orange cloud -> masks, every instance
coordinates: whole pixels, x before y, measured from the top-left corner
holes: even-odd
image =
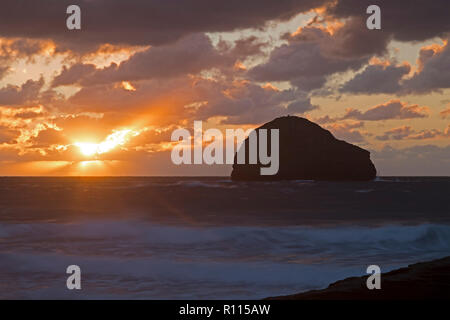
[[[450,115],[450,108],[444,110],[443,109],[440,113],[441,118],[446,119],[448,115],[449,117]]]

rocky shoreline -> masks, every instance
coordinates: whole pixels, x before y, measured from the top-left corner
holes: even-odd
[[[366,281],[369,275],[361,277],[352,277],[330,284],[326,289],[320,290],[316,290],[290,295],[266,298],[270,300],[415,300],[434,299],[432,300],[450,299],[450,256],[441,259],[409,265],[408,267],[402,268],[381,274],[381,290],[369,290],[366,286]]]

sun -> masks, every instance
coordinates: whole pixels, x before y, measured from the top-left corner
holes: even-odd
[[[90,157],[96,155],[102,154],[108,152],[117,147],[125,144],[132,137],[139,135],[140,132],[129,129],[125,129],[121,130],[114,130],[112,134],[108,135],[105,140],[99,143],[81,142],[77,142],[73,144],[78,147],[80,151],[84,156],[88,156]]]
[[[86,156],[92,156],[96,154],[98,149],[98,145],[100,144],[90,143],[75,143],[75,145],[79,148],[81,153]]]

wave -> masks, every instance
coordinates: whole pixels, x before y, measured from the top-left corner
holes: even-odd
[[[446,225],[426,224],[411,226],[396,225],[376,227],[346,227],[324,228],[296,226],[288,227],[187,227],[160,225],[138,221],[90,221],[86,222],[62,224],[56,223],[0,224],[0,247],[27,245],[38,250],[40,245],[48,249],[56,240],[68,244],[84,243],[107,244],[109,249],[116,248],[118,254],[122,253],[119,249],[125,245],[129,248],[134,248],[134,253],[146,255],[161,247],[170,248],[172,254],[183,252],[189,254],[196,250],[197,254],[203,252],[217,256],[241,257],[243,248],[251,255],[273,252],[280,257],[282,252],[302,255],[319,252],[333,254],[338,259],[356,252],[361,255],[386,254],[403,254],[410,255],[414,252],[432,252],[450,249],[450,226]],[[90,248],[82,248],[89,253]],[[103,251],[94,251],[97,255]]]
[[[17,283],[6,290],[5,284],[0,291],[0,298],[71,298],[64,286],[65,268],[71,264],[79,265],[86,279],[83,283],[83,292],[76,298],[118,298],[199,299],[206,298],[229,299],[251,299],[321,288],[334,281],[350,276],[364,274],[367,265],[378,264],[384,272],[412,263],[437,258],[448,255],[450,246],[450,225],[427,224],[412,226],[396,225],[376,227],[355,227],[351,226],[326,228],[300,227],[209,227],[202,228],[161,225],[147,222],[127,220],[123,221],[94,221],[66,224],[48,223],[0,224],[0,283]]]

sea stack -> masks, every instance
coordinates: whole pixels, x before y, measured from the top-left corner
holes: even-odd
[[[260,175],[261,163],[249,164],[248,158],[249,146],[248,137],[240,147],[245,148],[246,162],[242,164],[237,164],[237,153],[235,156],[231,178],[236,181],[269,180],[317,180],[340,181],[362,181],[371,180],[376,177],[376,169],[370,158],[370,152],[357,146],[335,138],[329,131],[304,118],[293,116],[285,116],[273,120],[255,129],[259,139],[259,129],[279,129],[279,171],[273,175]],[[269,144],[268,151],[272,150]]]

